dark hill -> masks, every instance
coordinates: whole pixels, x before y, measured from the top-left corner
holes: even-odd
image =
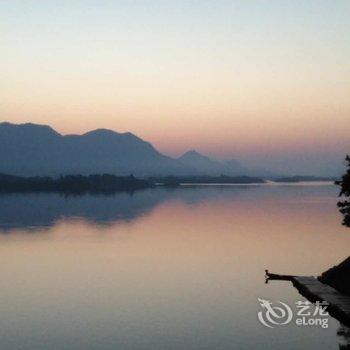
[[[248,174],[249,170],[245,168],[237,161],[233,159],[228,161],[223,162],[216,160],[210,158],[201,154],[194,150],[190,150],[185,153],[177,159],[186,166],[189,166],[196,169],[199,174],[204,175],[215,176],[219,176],[222,174],[233,176],[239,176]]]
[[[172,174],[181,175],[196,174],[195,170],[183,164],[176,160],[161,154],[149,143],[130,133],[119,133],[105,129],[95,130],[82,135],[61,135],[48,126],[32,124],[24,124],[16,125],[9,123],[0,123],[0,172],[17,175],[32,176],[41,175],[48,176],[55,176],[69,174],[109,173],[119,175],[126,175],[133,174],[137,176],[156,175],[168,175]]]

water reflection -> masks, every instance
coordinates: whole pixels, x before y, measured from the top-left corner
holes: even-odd
[[[254,201],[262,202],[273,197],[285,201],[294,201],[305,201],[305,197],[317,193],[317,187],[301,187],[297,190],[289,186],[281,186],[272,188],[263,186],[259,187],[246,185],[248,186],[189,186],[173,189],[159,188],[142,190],[131,193],[118,193],[110,195],[94,195],[68,196],[52,193],[30,194],[12,194],[0,195],[0,233],[9,233],[14,230],[20,229],[30,231],[49,229],[61,220],[79,218],[96,225],[112,225],[120,221],[130,222],[140,217],[151,213],[154,208],[168,201],[179,201],[188,205],[194,205],[215,199],[235,201],[253,200],[245,192],[254,192]]]
[[[146,215],[151,212],[153,208],[162,203],[169,200],[180,200],[188,204],[194,204],[202,201],[208,198],[214,198],[223,194],[234,196],[245,190],[249,189],[249,187],[232,187],[227,191],[210,188],[205,190],[203,187],[196,186],[179,189],[171,189],[161,188],[142,190],[131,193],[122,192],[109,195],[96,195],[66,196],[59,194],[52,193],[30,194],[9,194],[0,196],[0,232],[4,233],[8,233],[15,229],[24,229],[30,231],[52,227],[59,221],[63,219],[81,218],[91,223],[101,225],[112,225],[119,221],[131,221],[141,216]]]
[[[257,321],[258,298],[283,301],[291,305],[301,298],[289,283],[263,283],[264,269],[291,274],[317,274],[348,255],[350,236],[347,229],[340,225],[340,216],[336,207],[337,191],[335,187],[303,187],[234,186],[228,187],[190,187],[174,189],[153,189],[136,192],[132,195],[124,193],[108,196],[63,197],[56,194],[0,196],[0,226],[5,234],[0,235],[0,288],[1,292],[0,313],[0,350],[36,350],[59,349],[75,350],[150,349],[188,350],[269,349],[339,349],[339,339],[336,334],[339,324],[332,318],[329,329],[298,327],[294,325],[269,330]]]

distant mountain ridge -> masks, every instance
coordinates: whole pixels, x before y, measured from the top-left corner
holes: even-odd
[[[184,165],[190,166],[196,170],[200,174],[204,174],[212,176],[228,175],[231,176],[240,176],[261,177],[271,179],[281,176],[270,171],[263,169],[253,169],[243,166],[240,162],[235,159],[231,159],[222,161],[216,160],[203,155],[194,150],[191,150],[186,152],[181,156],[177,159]]]
[[[72,174],[80,174],[85,175],[106,173],[123,176],[132,174],[139,177],[154,176],[167,176],[171,175],[178,176],[200,175],[217,176],[223,175],[232,176],[263,176],[258,172],[244,167],[237,160],[220,161],[209,158],[193,150],[187,152],[177,159],[172,158],[164,155],[154,148],[151,143],[145,141],[130,132],[120,133],[107,129],[97,129],[81,135],[62,135],[49,126],[29,123],[21,124],[15,124],[4,122],[0,124],[0,173],[22,176],[54,176]]]
[[[240,176],[245,175],[250,171],[243,167],[238,161],[234,160],[223,162],[218,161],[210,158],[201,154],[194,150],[190,150],[182,155],[178,159],[181,163],[187,166],[195,168],[199,173],[206,174],[214,176],[219,176],[223,174],[227,175],[236,176]]]
[[[174,159],[166,156],[157,151],[151,144],[130,133],[119,133],[105,129],[99,129],[80,135],[61,135],[48,126],[27,123],[17,125],[5,122],[0,124],[0,172],[9,174],[26,176],[41,175],[79,174],[108,173],[120,175],[127,175],[132,174],[140,176],[178,174],[186,174],[196,172]]]

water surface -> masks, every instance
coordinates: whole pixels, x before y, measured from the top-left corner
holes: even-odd
[[[0,350],[83,349],[190,349],[337,349],[344,339],[336,334],[340,324],[332,319],[328,330],[317,327],[299,327],[294,324],[268,329],[258,322],[257,313],[260,309],[257,298],[282,301],[291,304],[298,300],[304,300],[288,282],[264,283],[264,269],[287,274],[316,275],[349,256],[350,230],[341,226],[341,217],[336,209],[337,189],[333,186],[188,186],[175,189],[159,188],[107,196],[88,196],[66,197],[54,194],[5,195],[0,197]]]

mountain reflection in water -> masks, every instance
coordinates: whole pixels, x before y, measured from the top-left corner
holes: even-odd
[[[331,318],[329,328],[301,327],[291,324],[271,330],[261,325],[257,318],[259,307],[258,298],[274,301],[281,300],[289,305],[303,299],[288,282],[264,284],[264,269],[287,274],[316,275],[347,257],[350,244],[350,230],[341,225],[341,216],[336,206],[338,190],[335,186],[248,186],[189,186],[172,189],[160,188],[110,195],[63,196],[56,194],[16,194],[0,196],[0,288],[3,301],[0,305],[0,350],[32,350],[65,349],[70,350],[155,349],[183,350],[276,349],[346,349],[348,332],[344,327],[339,330],[339,323]]]
[[[300,188],[282,185],[272,187],[262,186],[240,185],[242,186],[186,186],[178,188],[155,188],[136,191],[131,193],[123,192],[107,195],[90,195],[92,194],[66,196],[61,194],[53,193],[13,194],[0,194],[0,233],[8,233],[15,229],[19,229],[31,231],[39,229],[47,229],[55,225],[58,221],[68,219],[83,219],[92,224],[103,225],[112,225],[120,221],[131,221],[141,216],[149,214],[156,206],[169,201],[179,201],[188,205],[196,205],[217,199],[244,202],[248,201],[263,202],[268,198],[275,198],[281,200],[292,200],[297,201],[307,195],[312,195],[318,191],[317,186],[300,186]],[[248,196],[251,192],[253,197]]]

